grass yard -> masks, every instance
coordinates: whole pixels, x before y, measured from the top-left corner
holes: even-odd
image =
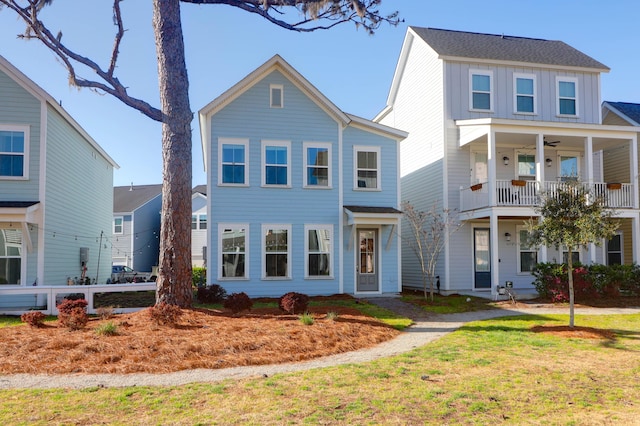
[[[0,416],[5,424],[49,425],[54,424],[228,424],[269,425],[294,424],[556,424],[570,425],[637,424],[640,417],[640,314],[603,316],[577,316],[576,324],[607,332],[589,334],[586,338],[569,338],[540,331],[545,328],[567,324],[567,315],[523,316],[469,323],[461,329],[425,346],[402,355],[362,364],[348,365],[255,379],[175,387],[97,388],[82,390],[0,390]]]

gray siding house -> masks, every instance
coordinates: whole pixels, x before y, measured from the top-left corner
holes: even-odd
[[[153,267],[158,265],[159,255],[160,217],[162,206],[162,184],[154,185],[136,185],[113,187],[113,207],[111,244],[112,250],[112,260],[114,265],[126,265],[139,272],[153,272]]]
[[[105,282],[111,271],[109,255],[104,245],[111,229],[113,197],[113,170],[119,166],[54,99],[0,55],[0,286],[65,285],[69,279],[84,276],[92,281]],[[17,295],[0,298],[0,306],[12,306],[21,297],[34,297]]]
[[[577,254],[583,263],[638,262],[639,209],[637,132],[622,123],[602,125],[600,74],[609,70],[605,65],[560,41],[415,27],[407,30],[385,108],[373,121],[409,131],[409,136],[401,145],[401,199],[411,201],[418,209],[427,210],[435,203],[457,212],[463,227],[448,238],[436,270],[445,292],[489,292],[495,296],[499,287],[510,281],[519,292],[533,292],[531,270],[536,263],[550,261],[562,262],[567,254],[563,248],[527,246],[524,221],[535,216],[539,191],[552,191],[565,180],[577,178],[605,196],[622,221],[621,238],[631,243],[622,255],[614,243],[582,250]],[[408,286],[421,287],[420,269],[408,246],[403,246],[403,283]],[[614,174],[607,159],[621,150],[631,154],[615,166],[622,174]]]

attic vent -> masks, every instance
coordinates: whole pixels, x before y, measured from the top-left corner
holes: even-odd
[[[270,84],[270,108],[283,108],[283,85]]]

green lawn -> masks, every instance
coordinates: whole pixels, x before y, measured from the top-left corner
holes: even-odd
[[[347,365],[254,379],[174,387],[94,388],[83,390],[0,390],[0,416],[5,424],[45,425],[56,424],[239,424],[262,425],[303,424],[513,424],[555,424],[568,425],[603,424],[637,424],[640,414],[640,314],[609,316],[576,316],[576,325],[614,330],[614,338],[602,340],[560,337],[531,331],[533,325],[566,325],[567,315],[523,316],[469,323],[461,329],[425,346],[399,356],[361,364]]]

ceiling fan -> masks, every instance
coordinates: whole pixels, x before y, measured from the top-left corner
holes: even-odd
[[[552,141],[547,141],[546,138],[543,138],[543,142],[544,146],[546,146],[555,147],[558,143],[562,142],[560,140]]]

